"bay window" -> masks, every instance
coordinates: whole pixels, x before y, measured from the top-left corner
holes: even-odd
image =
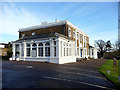
[[[48,57],[50,56],[50,43],[48,41],[45,45],[45,56]]]
[[[41,43],[39,43],[38,48],[38,56],[41,56],[42,58],[43,54],[43,44]]]

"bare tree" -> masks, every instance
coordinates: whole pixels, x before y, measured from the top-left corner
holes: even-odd
[[[120,51],[120,42],[116,41],[112,44],[113,46],[113,51]]]
[[[104,57],[103,56],[106,51],[110,51],[111,49],[111,44],[110,40],[106,42],[102,40],[95,40],[95,45],[98,49],[98,53],[100,54],[100,57]]]

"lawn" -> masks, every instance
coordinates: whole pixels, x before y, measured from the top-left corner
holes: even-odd
[[[105,78],[106,77],[111,81],[120,89],[120,81],[118,79],[118,71],[116,73],[116,71],[115,67],[113,70],[113,60],[111,59],[109,60],[102,65],[99,69],[99,70],[104,76],[105,74]],[[110,72],[110,74],[108,74],[108,69]],[[118,62],[118,61],[117,60],[117,62]],[[118,67],[117,69],[118,70]],[[120,70],[120,69],[119,68],[119,70]]]

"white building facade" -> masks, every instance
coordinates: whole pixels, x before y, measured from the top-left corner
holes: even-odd
[[[47,62],[61,64],[73,62],[76,62],[76,58],[87,58],[91,56],[92,57],[89,52],[89,46],[88,48],[89,42],[88,35],[86,34],[82,31],[72,24],[67,20],[60,21],[56,20],[56,22],[48,23],[46,22],[42,23],[42,25],[31,27],[19,29],[19,39],[13,42],[12,41],[12,46],[13,56],[9,59],[11,60],[15,60],[20,61],[18,60],[27,61],[34,61]],[[96,60],[97,58],[97,57],[93,55],[95,58]],[[96,51],[93,52],[96,54]]]

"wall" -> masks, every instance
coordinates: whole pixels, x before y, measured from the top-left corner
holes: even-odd
[[[33,30],[29,31],[19,32],[19,38],[21,38],[24,33],[26,37],[27,36],[31,36],[34,31],[36,35],[48,33],[56,32],[62,34],[66,33],[63,31],[65,31],[64,28],[65,30],[65,25],[60,25],[58,26],[51,27],[38,29],[37,30]]]
[[[8,56],[4,54],[6,53],[5,52],[9,51],[8,50],[8,48],[0,48],[0,52],[1,56]]]
[[[68,42],[68,39],[64,39],[64,38],[59,38],[59,64],[64,64],[64,63],[71,63],[71,62],[76,62],[76,56],[75,56],[75,41],[69,40],[69,42]],[[67,52],[66,52],[67,51],[66,48],[65,48],[65,56],[64,56],[64,47],[67,47],[67,46],[64,46],[64,42],[67,44],[68,43],[68,48],[70,43],[71,44],[71,56],[70,56],[70,51],[68,51],[68,56],[67,56]],[[62,41],[62,47],[61,47],[61,41]],[[61,51],[63,52],[61,53]],[[62,49],[61,48],[62,48]],[[69,49],[68,50],[69,50]]]

